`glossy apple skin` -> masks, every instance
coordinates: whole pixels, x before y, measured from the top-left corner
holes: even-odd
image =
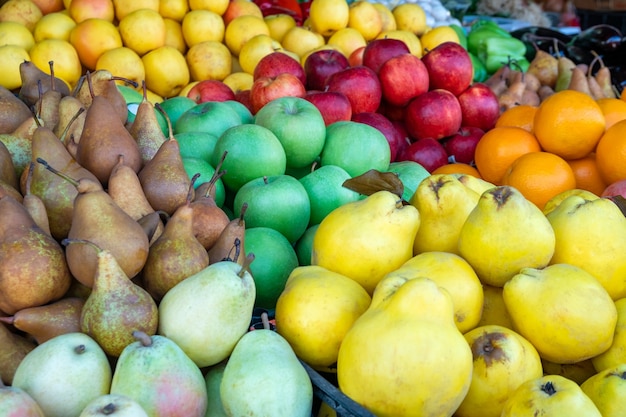
[[[411,100],[406,109],[405,122],[407,130],[410,136],[417,140],[428,138],[437,139],[441,139],[455,134],[461,126],[462,118],[461,108],[457,98],[449,91],[442,89],[435,89],[422,94]]]
[[[626,199],[626,179],[623,179],[608,185],[602,193],[600,197],[607,197],[620,196]]]
[[[398,158],[398,161],[413,161],[418,163],[425,168],[428,172],[432,172],[437,168],[448,163],[448,156],[442,144],[437,140],[430,138],[418,140],[412,143],[402,151]]]
[[[352,120],[358,122],[367,124],[376,128],[383,133],[389,144],[390,150],[390,163],[396,160],[399,148],[402,147],[402,142],[404,138],[401,133],[390,120],[380,113],[376,112],[362,112],[353,115]]]
[[[287,96],[298,97],[304,97],[306,93],[305,87],[298,77],[290,73],[282,73],[275,77],[261,77],[254,81],[250,90],[250,101],[253,115],[257,113],[264,105],[273,100],[278,98]]]
[[[499,117],[500,113],[500,108],[498,98],[490,87],[483,83],[473,83],[457,97],[462,110],[462,126],[470,126],[479,128],[485,131],[492,129]]]
[[[375,72],[378,73],[382,65],[388,60],[392,58],[403,54],[410,53],[408,46],[402,40],[391,38],[382,38],[378,39],[374,39],[367,44],[363,52],[362,65],[369,67]]]
[[[436,89],[444,89],[449,91],[456,96],[460,94],[472,83],[473,77],[473,68],[471,59],[467,51],[460,45],[454,42],[444,42],[426,53],[421,59],[428,69],[431,90]]]
[[[304,69],[300,63],[292,57],[284,53],[277,51],[264,56],[258,63],[253,72],[253,79],[255,80],[262,77],[275,77],[283,73],[290,73],[296,76],[301,81],[303,85],[306,85],[307,80]]]
[[[390,58],[380,66],[378,73],[382,89],[383,99],[389,103],[396,106],[405,106],[414,98],[428,91],[429,89],[429,76],[428,71],[421,59],[410,53],[407,53]]]
[[[192,87],[186,96],[199,104],[208,101],[220,101],[235,100],[235,94],[231,88],[223,82],[218,80],[202,80]]]
[[[328,78],[326,87],[327,91],[336,91],[341,92],[346,95],[351,103],[353,114],[364,112],[375,112],[380,105],[382,97],[382,92],[380,82],[376,73],[368,67],[362,65],[347,68],[332,75]]]
[[[455,162],[470,164],[474,161],[475,150],[478,143],[485,132],[481,128],[469,126],[465,126],[460,128],[458,133],[446,138],[442,143],[449,157],[454,159]]]
[[[324,90],[327,80],[329,76],[350,66],[348,58],[339,51],[332,49],[323,49],[310,53],[304,62],[304,71],[306,78],[306,82],[305,87],[309,90]]]
[[[326,126],[338,121],[344,121],[351,120],[352,116],[352,109],[351,104],[347,97],[342,92],[312,90],[308,90],[304,98],[315,105],[322,115]]]

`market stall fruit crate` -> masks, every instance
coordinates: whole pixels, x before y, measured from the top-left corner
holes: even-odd
[[[581,29],[585,29],[598,24],[609,24],[621,29],[622,33],[626,32],[626,0],[574,0],[574,5],[576,8],[576,13],[579,18]]]

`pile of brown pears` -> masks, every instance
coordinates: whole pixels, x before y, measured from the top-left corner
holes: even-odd
[[[158,305],[165,293],[180,281],[213,263],[226,259],[243,264],[245,256],[243,212],[232,220],[215,202],[215,183],[223,174],[220,163],[211,179],[190,178],[183,166],[179,146],[166,113],[144,96],[133,122],[129,122],[126,102],[116,85],[117,78],[106,69],[85,74],[72,92],[55,74],[52,61],[49,75],[27,60],[19,66],[23,84],[18,93],[0,87],[0,323],[0,376],[4,383],[11,384],[15,370],[24,356],[36,346],[59,334],[79,331],[91,335],[113,359],[118,357],[123,347],[132,341],[132,331],[139,330],[153,336],[157,331]],[[169,137],[165,136],[156,117],[160,110],[169,122]]]

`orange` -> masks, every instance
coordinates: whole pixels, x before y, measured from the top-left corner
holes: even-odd
[[[596,162],[601,175],[605,182],[609,184],[626,178],[626,142],[624,139],[626,136],[626,120],[622,120],[611,126],[602,136],[597,144],[596,153]]]
[[[597,104],[598,103],[605,117],[605,128],[607,129],[617,122],[626,119],[626,101],[616,98],[602,98],[597,100]]]
[[[569,160],[567,161],[574,173],[577,188],[589,191],[599,196],[600,196],[608,184],[603,179],[597,166],[595,153],[591,153],[582,158],[574,160]]]
[[[441,166],[435,169],[431,174],[467,174],[478,178],[482,178],[478,170],[474,167],[468,164],[462,163],[450,163]]]
[[[535,152],[542,151],[539,143],[533,134],[522,128],[518,127],[495,127],[484,134],[479,141],[475,150],[475,165],[483,179],[496,185],[500,185],[503,176],[510,164],[520,156],[530,152]]]
[[[542,210],[548,201],[558,194],[568,190],[576,188],[576,180],[573,172],[567,161],[555,154],[543,151],[538,152],[531,152],[521,156],[512,163],[507,170],[502,180],[503,184],[511,186],[519,190],[527,199],[535,204]]]
[[[544,150],[558,155],[565,159],[576,159],[581,158],[593,151],[600,138],[605,130],[605,117],[599,105],[590,95],[574,90],[562,90],[545,99],[539,106],[535,115],[533,132]]]
[[[533,132],[533,124],[535,115],[537,110],[537,106],[525,105],[517,105],[506,110],[501,114],[496,122],[495,127],[510,126],[520,127],[530,132]]]

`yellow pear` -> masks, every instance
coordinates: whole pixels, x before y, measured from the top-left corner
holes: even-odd
[[[504,302],[511,316],[515,330],[528,339],[535,347],[542,358],[561,364],[578,362],[595,356],[605,351],[611,346],[617,319],[617,310],[609,295],[599,282],[590,274],[577,266],[566,264],[554,264],[542,269],[524,268],[505,284],[503,291]]]
[[[504,404],[515,389],[528,380],[538,378],[543,375],[541,360],[534,346],[525,338],[511,329],[496,325],[488,325],[475,328],[464,335],[471,348],[474,360],[473,364],[472,381],[468,392],[454,415],[458,417],[500,417]]]
[[[614,300],[626,297],[626,219],[616,204],[606,198],[588,199],[574,194],[562,201],[556,208],[546,215],[554,230],[556,238],[555,251],[551,263],[568,263],[582,268],[594,276],[603,286]]]
[[[488,190],[496,186],[496,185],[481,178],[476,177],[472,175],[461,173],[453,173],[449,174],[455,177],[462,183],[479,194],[479,195]]]
[[[481,317],[477,326],[492,325],[499,325],[513,330],[513,325],[502,296],[503,288],[489,285],[483,285],[483,308]]]
[[[405,279],[397,276],[382,279],[374,292],[369,309],[359,317],[347,333],[340,347],[337,364],[337,380],[341,391],[379,417],[452,416],[469,389],[472,371],[472,354],[469,346],[454,324],[452,298],[432,280],[425,278]]]
[[[346,333],[355,321],[369,306],[371,298],[364,288],[350,278],[318,266],[302,266],[293,270],[288,279],[284,289],[277,301],[275,310],[276,330],[289,342],[297,356],[316,369],[323,371],[332,371],[337,361],[339,347]]]
[[[542,359],[542,365],[544,370],[544,374],[560,375],[572,380],[580,385],[591,376],[597,373],[590,358],[589,359],[569,364],[559,364],[548,360]]]
[[[598,372],[608,369],[620,364],[626,364],[626,298],[623,298],[614,302],[617,310],[617,322],[612,343],[608,350],[592,358],[591,359],[594,369]]]
[[[556,417],[603,417],[591,399],[590,399],[575,382],[559,375],[547,375],[529,380],[519,386],[506,402],[501,417],[545,416]]]
[[[524,267],[542,268],[548,264],[554,252],[555,235],[550,224],[539,208],[524,197],[516,188],[509,186],[497,186],[483,192],[477,205],[470,213],[460,232],[458,249],[461,256],[465,258],[474,269],[483,284],[502,286]]]
[[[601,413],[603,417],[614,417],[623,416],[626,409],[626,363],[620,363],[595,374],[581,384],[581,389],[594,403]]]
[[[398,276],[408,279],[419,277],[425,277],[434,281],[448,292],[451,297],[454,308],[454,323],[462,334],[476,327],[482,314],[484,297],[481,283],[476,274],[468,263],[461,256],[448,252],[432,251],[419,254],[413,257],[396,270],[389,273],[385,277]]]
[[[571,195],[576,195],[584,198],[587,200],[592,200],[600,198],[600,197],[590,191],[582,189],[574,188],[559,193],[550,199],[545,205],[543,209],[544,216],[552,211],[561,204],[561,202]]]
[[[330,212],[320,223],[313,240],[312,253],[312,265],[318,265],[353,279],[360,284],[371,294],[379,281],[388,273],[399,267],[413,256],[413,245],[420,222],[420,214],[414,206],[404,205],[398,196],[388,191],[379,191],[363,199],[345,204]]]
[[[431,251],[444,251],[458,254],[458,241],[461,228],[470,213],[479,201],[480,194],[461,183],[458,178],[448,174],[435,174],[424,179],[418,186],[409,203],[415,206],[420,214],[420,226],[417,233],[413,249],[415,254]]]

